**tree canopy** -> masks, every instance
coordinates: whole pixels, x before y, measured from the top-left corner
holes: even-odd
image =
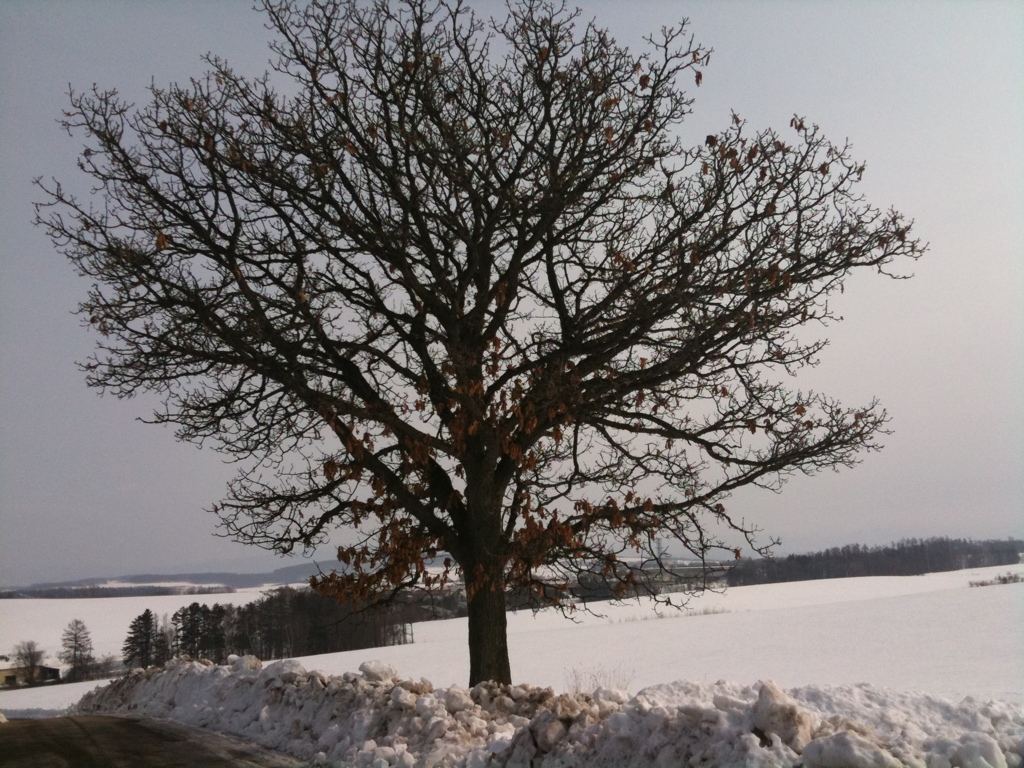
[[[314,547],[340,526],[358,534],[338,547],[339,571],[314,581],[320,591],[348,601],[379,601],[410,585],[435,587],[462,578],[469,598],[470,680],[510,681],[504,617],[506,589],[558,601],[557,584],[595,573],[624,595],[644,588],[646,571],[662,564],[666,539],[702,563],[733,552],[737,538],[762,552],[770,543],[723,503],[732,490],[751,484],[777,490],[791,474],[851,465],[877,445],[888,416],[876,401],[848,408],[822,393],[792,390],[787,377],[814,362],[824,343],[812,331],[836,319],[828,301],[857,267],[883,272],[922,251],[903,216],[868,205],[856,188],[865,166],[799,116],[783,131],[750,129],[738,115],[720,132],[685,143],[685,121],[711,53],[689,37],[685,21],[649,38],[643,53],[630,52],[579,12],[533,0],[510,5],[505,20],[484,21],[459,2],[264,2],[263,9],[276,36],[274,72],[249,79],[212,56],[207,74],[184,85],[152,87],[149,103],[138,109],[110,90],[72,91],[64,125],[87,141],[79,165],[96,184],[95,202],[79,199],[52,181],[38,215],[58,247],[93,284],[80,313],[101,334],[97,356],[85,365],[90,383],[122,397],[154,390],[164,401],[153,420],[175,425],[180,439],[215,446],[243,466],[215,511],[229,535],[280,551]]]

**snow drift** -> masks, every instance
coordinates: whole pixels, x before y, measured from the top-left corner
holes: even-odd
[[[394,668],[382,662],[364,662],[359,672],[330,677],[289,660],[266,665],[248,655],[223,666],[179,660],[160,670],[139,671],[86,695],[76,706],[76,712],[166,717],[239,736],[317,763],[375,768],[425,766],[609,766],[797,766],[827,768],[1020,768],[1024,754],[1024,705],[968,698],[957,704],[941,698],[868,686],[808,687],[784,691],[770,681],[751,686],[678,682],[648,687],[632,698],[624,692],[600,688],[589,694],[557,695],[551,688],[482,684],[470,689],[455,686],[437,690],[429,681],[401,679]]]

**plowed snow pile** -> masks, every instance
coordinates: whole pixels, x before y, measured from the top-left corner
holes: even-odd
[[[241,657],[226,666],[180,660],[163,669],[141,670],[85,696],[76,707],[78,713],[102,712],[163,717],[234,734],[320,764],[384,768],[388,766],[632,766],[796,766],[830,768],[899,768],[1019,768],[1024,754],[1024,705],[966,699],[958,704],[933,696],[896,692],[869,686],[800,688],[785,692],[769,681],[757,685],[673,683],[648,687],[632,698],[622,692],[599,688],[591,694],[557,695],[549,688],[484,684],[471,688],[435,689],[427,680],[401,680],[391,665],[368,661],[356,672],[333,678],[304,668],[296,661],[275,662],[265,667],[254,657]]]

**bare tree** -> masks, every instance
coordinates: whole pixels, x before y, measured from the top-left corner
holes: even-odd
[[[81,620],[76,619],[71,621],[62,634],[62,649],[58,658],[69,666],[67,678],[71,683],[89,679],[95,665],[92,640],[88,629]]]
[[[28,640],[18,643],[14,649],[14,653],[15,663],[21,668],[27,670],[27,681],[29,685],[36,684],[38,677],[38,671],[44,657],[44,653],[35,641]]]
[[[822,394],[790,390],[781,381],[813,361],[825,342],[811,333],[835,319],[828,300],[856,267],[877,270],[922,251],[900,214],[870,207],[855,190],[865,167],[799,117],[786,133],[750,130],[742,119],[688,148],[679,133],[710,55],[679,26],[661,31],[638,56],[574,12],[533,0],[511,7],[505,21],[483,22],[457,2],[264,1],[275,34],[276,74],[248,80],[214,57],[207,75],[184,86],[151,89],[151,103],[138,110],[111,91],[72,92],[65,126],[88,141],[79,165],[95,181],[99,204],[84,202],[52,181],[38,216],[56,244],[94,284],[81,314],[101,335],[98,355],[86,365],[89,383],[123,397],[151,389],[164,399],[154,421],[177,425],[179,439],[212,444],[244,465],[215,511],[230,536],[281,551],[313,547],[338,526],[358,531],[360,539],[338,548],[341,570],[313,581],[321,592],[357,602],[387,599],[404,587],[463,579],[469,602],[470,681],[511,679],[506,643],[505,590],[558,600],[558,584],[595,573],[623,596],[645,588],[644,570],[659,565],[665,539],[706,563],[745,541],[760,552],[771,546],[723,503],[732,490],[749,484],[777,490],[790,475],[855,464],[859,453],[876,449],[888,417],[876,402],[849,408]],[[435,555],[445,564],[443,574],[428,569]]]

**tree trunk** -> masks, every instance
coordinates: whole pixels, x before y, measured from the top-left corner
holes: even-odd
[[[470,667],[470,686],[489,680],[511,685],[511,677],[507,638],[506,608],[504,586],[501,579],[491,579],[474,589],[468,585],[468,624]]]

